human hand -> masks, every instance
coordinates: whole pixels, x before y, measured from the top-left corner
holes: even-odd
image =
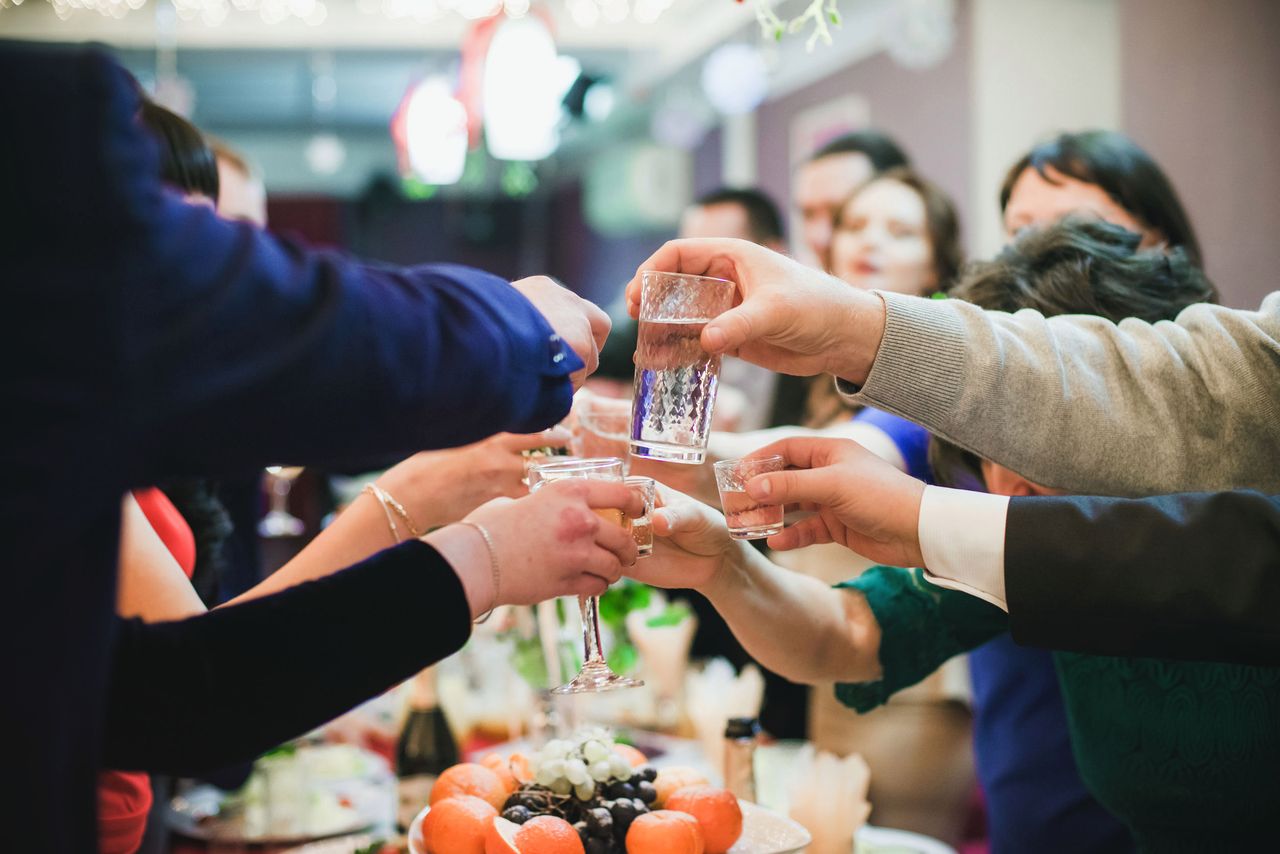
[[[563,341],[575,352],[586,366],[571,375],[574,389],[579,388],[587,376],[593,373],[598,366],[600,349],[603,345],[611,328],[611,320],[605,312],[593,303],[578,296],[549,277],[535,276],[513,282],[512,286],[522,293],[543,315]]]
[[[689,588],[701,590],[712,584],[729,564],[741,545],[730,537],[722,514],[703,503],[659,484],[658,491],[659,506],[653,513],[655,548],[652,556],[627,571],[630,576],[644,583],[663,588]]]
[[[444,556],[461,579],[474,616],[500,604],[531,604],[562,595],[594,596],[600,594],[637,560],[636,546],[630,530],[603,518],[594,511],[615,508],[634,518],[643,514],[642,499],[623,483],[588,479],[568,479],[549,483],[521,499],[497,498],[476,509],[463,520],[481,525],[490,536],[498,568],[498,582],[495,591],[489,547],[476,529],[468,525],[450,525],[422,538]]]
[[[800,376],[830,373],[861,385],[865,380],[883,335],[885,310],[880,298],[805,266],[788,257],[745,240],[723,239],[689,239],[669,241],[643,264],[625,290],[630,313],[638,318],[643,270],[661,270],[728,279],[737,282],[741,303],[706,324],[700,341],[707,352],[732,354],[773,370]]]
[[[923,566],[918,533],[920,507],[925,485],[851,440],[798,437],[779,441],[760,449],[752,456],[781,455],[789,470],[760,475],[747,482],[748,495],[768,504],[797,504],[815,514],[788,527],[767,541],[772,549],[783,551],[820,543],[836,542],[867,558],[887,565],[910,567]]]
[[[456,521],[491,499],[499,497],[517,498],[529,493],[525,483],[527,457],[523,453],[547,447],[564,448],[571,437],[567,430],[557,427],[533,434],[500,433],[478,442],[456,448],[418,453],[396,465],[378,478],[377,484],[402,503],[419,528],[423,530]]]

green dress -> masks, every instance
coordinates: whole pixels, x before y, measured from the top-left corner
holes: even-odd
[[[1280,851],[1280,669],[1144,658],[1121,658],[1058,652],[1054,655],[1080,775],[1097,800],[1129,826],[1143,852],[1245,852]],[[864,712],[885,702],[890,695],[923,679],[950,657],[974,648],[1008,630],[1006,613],[977,598],[929,584],[921,571],[876,566],[843,586],[863,592],[881,628],[880,660],[883,673],[881,681],[836,685],[836,696],[846,705]]]

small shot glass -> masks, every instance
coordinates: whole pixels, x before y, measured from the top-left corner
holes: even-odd
[[[656,484],[653,478],[638,476],[625,477],[625,483],[634,492],[640,495],[644,503],[644,515],[630,520],[631,529],[637,548],[639,557],[645,557],[652,554],[654,546],[652,516],[656,503]]]
[[[776,455],[765,457],[727,460],[714,463],[715,475],[723,510],[731,537],[745,540],[766,538],[780,532],[783,528],[784,509],[782,505],[761,504],[746,493],[746,483],[757,475],[770,472],[782,471],[784,467],[783,457]]]

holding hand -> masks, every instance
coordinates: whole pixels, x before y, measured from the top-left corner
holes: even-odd
[[[606,339],[611,328],[611,320],[605,312],[593,303],[578,296],[549,277],[535,276],[513,282],[512,286],[522,293],[543,315],[559,336],[583,361],[585,367],[571,374],[574,389],[580,388],[585,379],[597,369],[599,361],[599,351]]]
[[[637,552],[630,530],[605,520],[594,511],[615,508],[634,518],[643,514],[642,500],[624,484],[599,480],[573,479],[553,482],[520,499],[498,498],[487,503],[468,515],[462,524],[451,525],[422,538],[444,556],[462,581],[474,617],[500,604],[533,604],[553,597],[569,595],[596,596],[623,574],[624,568],[636,564]]]
[[[918,531],[920,507],[925,485],[851,440],[799,437],[779,441],[757,451],[752,456],[781,455],[789,470],[757,476],[746,485],[749,496],[769,504],[797,504],[816,513],[767,540],[771,549],[788,550],[819,543],[836,542],[869,559],[892,566],[923,567]]]
[[[703,592],[718,580],[737,552],[750,546],[730,538],[723,515],[705,504],[659,484],[658,493],[660,506],[653,514],[655,549],[653,559],[639,563],[627,573],[641,582],[663,588],[691,588]]]
[[[745,240],[719,239],[688,239],[670,241],[641,265],[640,271],[657,270],[729,279],[737,283],[742,303],[708,322],[702,333],[701,344],[710,353],[728,353],[782,373],[803,376],[830,373],[858,384],[864,382],[882,338],[885,312],[880,298],[805,266],[781,254]],[[641,276],[639,270],[626,289],[628,309],[637,318],[641,295]]]

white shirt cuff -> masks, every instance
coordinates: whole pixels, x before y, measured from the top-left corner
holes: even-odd
[[[1004,578],[1004,546],[1009,497],[928,485],[922,498],[918,526],[920,545],[926,568],[926,579],[941,587],[967,593],[1007,611]]]

